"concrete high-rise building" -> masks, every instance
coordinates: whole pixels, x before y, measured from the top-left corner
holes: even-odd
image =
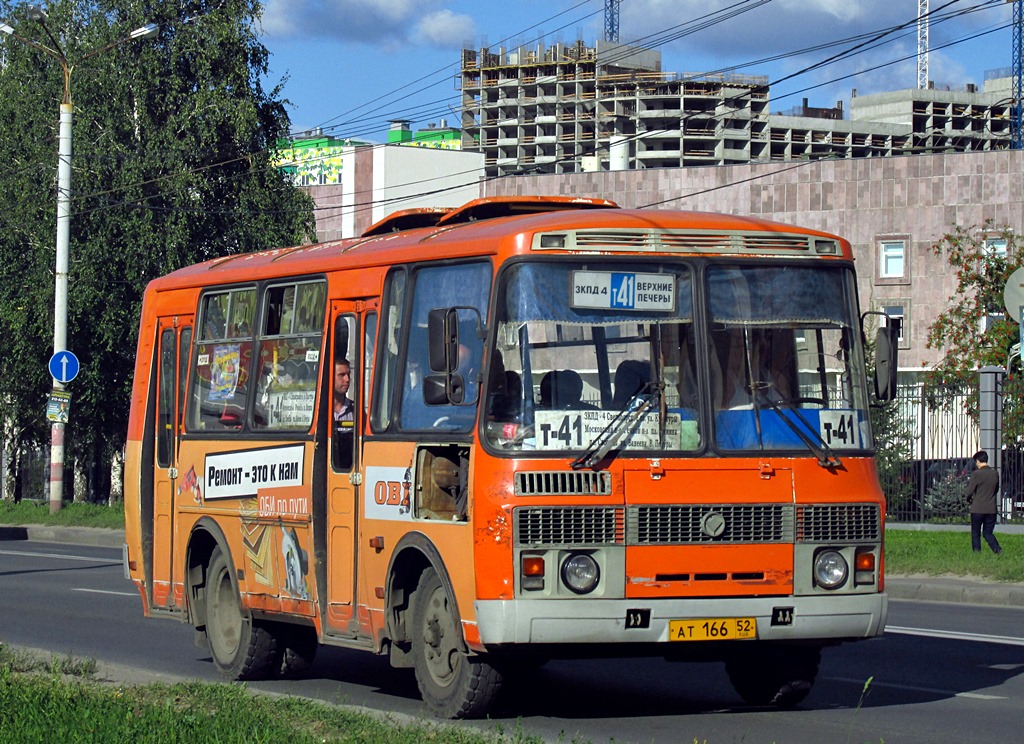
[[[464,50],[461,70],[463,150],[483,152],[486,176],[571,173],[613,169],[665,168],[793,160],[850,158],[1005,149],[1010,146],[1010,114],[1009,77],[986,80],[983,92],[970,85],[953,90],[944,85],[859,96],[854,91],[848,117],[840,102],[833,108],[811,108],[806,100],[793,110],[771,114],[768,77],[663,72],[660,52],[600,40],[594,47],[579,42],[510,50]]]

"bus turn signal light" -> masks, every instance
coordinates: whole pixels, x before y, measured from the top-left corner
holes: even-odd
[[[543,576],[545,572],[545,563],[543,557],[535,556],[533,557],[524,557],[523,562],[523,575],[532,577]]]
[[[524,590],[543,590],[545,585],[545,561],[543,556],[522,556],[522,563],[521,588]]]
[[[858,553],[856,557],[856,571],[873,571],[875,567],[875,553],[867,552]]]

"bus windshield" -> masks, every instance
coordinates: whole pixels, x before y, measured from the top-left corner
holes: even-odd
[[[501,275],[496,330],[484,420],[487,441],[499,450],[571,453],[590,466],[606,455],[693,455],[711,448],[723,453],[761,451],[812,453],[823,463],[835,464],[836,452],[870,448],[863,359],[854,314],[854,291],[848,269],[842,266],[705,264],[702,271],[684,262],[644,263],[580,262],[518,262]]]

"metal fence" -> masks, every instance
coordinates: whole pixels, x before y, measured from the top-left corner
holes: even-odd
[[[968,478],[974,467],[973,455],[979,448],[978,423],[967,414],[968,404],[977,399],[977,388],[961,390],[930,389],[923,383],[900,385],[895,408],[889,414],[882,434],[884,451],[879,455],[879,479],[887,500],[887,519],[898,522],[968,521],[970,507],[964,495]],[[1000,469],[1001,479],[1000,513],[1004,520],[1024,516],[1024,447],[1003,447],[1002,453],[989,453],[990,463]]]

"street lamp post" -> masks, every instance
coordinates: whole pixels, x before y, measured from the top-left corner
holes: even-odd
[[[71,168],[73,109],[71,95],[71,74],[74,67],[45,23],[47,15],[40,7],[28,6],[27,18],[41,24],[53,48],[18,34],[8,24],[0,23],[0,31],[45,53],[55,59],[62,68],[64,83],[63,97],[59,109],[58,167],[54,315],[53,354],[65,351],[67,347],[68,282],[71,203]],[[64,422],[55,419],[51,424],[49,503],[51,514],[60,511],[63,499],[64,441]],[[128,41],[151,38],[157,35],[159,28],[156,24],[148,24],[132,31],[127,36],[93,50],[81,56],[80,61],[90,58]],[[58,392],[65,390],[63,382],[53,378],[53,391]]]

